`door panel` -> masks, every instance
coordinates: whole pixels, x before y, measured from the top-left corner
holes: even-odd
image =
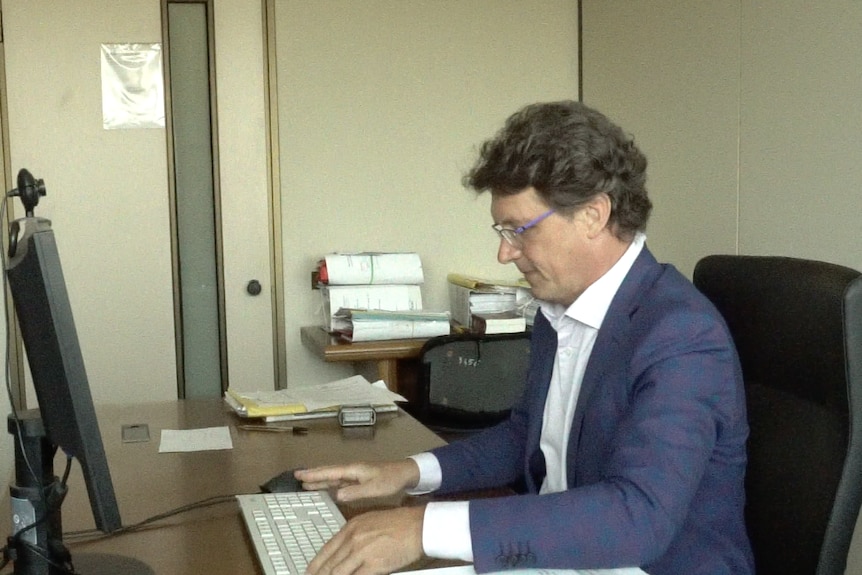
[[[179,316],[177,323],[179,396],[187,398],[221,396],[226,375],[222,341],[225,335],[220,281],[221,247],[220,241],[218,181],[216,174],[218,146],[214,145],[213,132],[218,128],[212,113],[211,69],[209,51],[211,1],[196,2],[168,2],[165,17],[168,24],[165,44],[168,54],[166,74],[170,97],[168,134],[171,165],[174,251],[176,309]]]
[[[271,248],[272,240],[280,248],[280,239],[272,231],[277,222],[271,215],[271,168],[268,162],[268,122],[265,74],[264,1],[232,0],[216,0],[215,12],[216,64],[224,270],[224,287],[227,333],[227,350],[230,385],[241,390],[268,389],[284,385],[284,365],[276,366],[278,335],[273,310],[277,311],[280,291],[278,260]],[[260,295],[251,295],[246,288],[252,279],[260,283]]]

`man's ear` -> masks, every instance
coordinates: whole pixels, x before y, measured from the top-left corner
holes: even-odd
[[[596,237],[599,233],[607,227],[610,217],[612,207],[610,197],[603,192],[596,195],[585,205],[581,211],[584,221],[587,225],[588,237],[592,238]]]

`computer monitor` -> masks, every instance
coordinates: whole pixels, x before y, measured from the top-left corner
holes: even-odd
[[[16,466],[12,497],[13,519],[18,539],[23,540],[16,552],[15,573],[47,573],[51,562],[62,564],[69,559],[62,544],[60,508],[66,487],[53,473],[53,459],[58,447],[80,463],[96,527],[107,533],[121,528],[121,519],[84,364],[54,234],[49,220],[33,217],[33,209],[39,197],[24,199],[22,187],[36,184],[28,172],[21,170],[15,195],[22,195],[28,217],[15,220],[10,226],[6,273],[38,402],[38,410],[16,411],[9,418],[9,431],[15,435]]]

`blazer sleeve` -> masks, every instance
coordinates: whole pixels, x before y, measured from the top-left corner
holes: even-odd
[[[508,419],[493,427],[433,451],[441,466],[443,479],[439,492],[446,493],[504,486],[522,478],[527,469],[527,452],[529,445],[537,449],[541,425],[541,416],[556,350],[556,334],[543,316],[538,313],[531,337],[531,358],[523,394],[515,404]],[[528,480],[527,487],[533,487]]]
[[[630,328],[638,336],[595,349],[593,354],[605,354],[600,384],[590,398],[578,398],[586,403],[581,446],[595,444],[607,446],[576,462],[576,467],[567,466],[570,488],[565,492],[543,495],[534,494],[470,501],[470,520],[475,566],[478,573],[517,567],[564,568],[568,569],[644,566],[662,556],[684,527],[692,500],[701,487],[704,471],[715,450],[720,426],[732,427],[739,403],[738,364],[726,333],[710,314],[678,310],[650,317],[649,321]],[[493,454],[475,446],[463,464],[501,466],[492,460],[516,455],[504,447],[505,429],[494,433]],[[734,452],[727,457],[740,459],[729,463],[741,476],[745,457]]]

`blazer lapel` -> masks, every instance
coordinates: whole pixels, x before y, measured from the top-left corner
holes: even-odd
[[[661,271],[661,267],[645,246],[644,246],[613,299],[599,331],[585,371],[573,418],[566,459],[567,475],[570,484],[575,477],[578,448],[582,435],[582,427],[585,411],[592,395],[603,380],[603,376],[609,367],[619,362],[623,356],[621,352],[622,334],[626,333],[632,315],[639,305],[641,294],[645,291],[644,286],[653,283]]]
[[[532,335],[533,344],[531,352],[535,370],[529,375],[528,390],[532,398],[528,406],[530,422],[527,429],[527,458],[526,463],[528,479],[528,487],[531,492],[538,493],[546,472],[545,460],[540,448],[540,439],[542,427],[544,406],[546,402],[557,349],[557,339],[556,332],[540,310],[536,315]]]

